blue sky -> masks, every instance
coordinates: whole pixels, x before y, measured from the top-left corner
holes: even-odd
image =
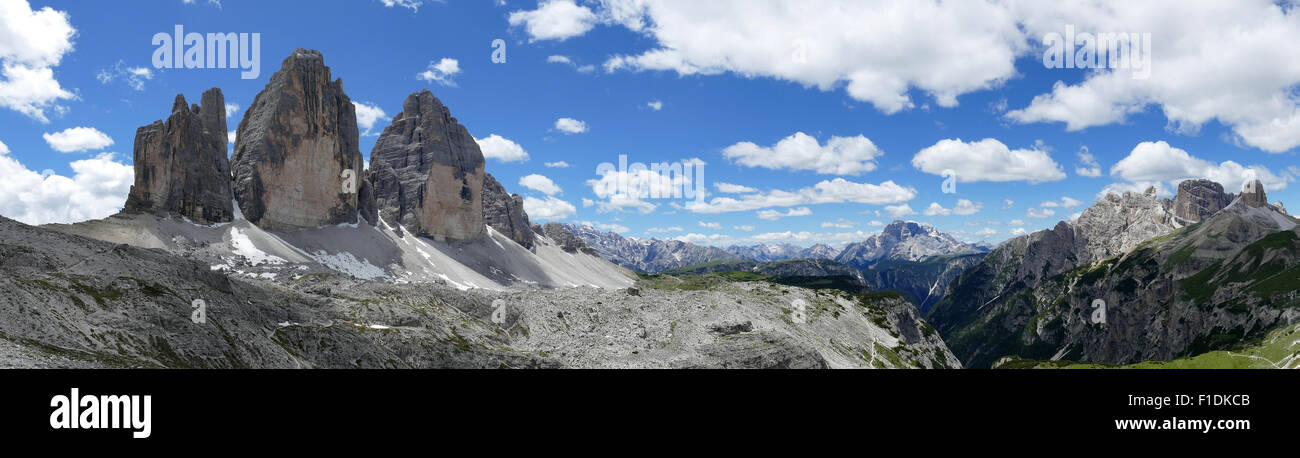
[[[135,128],[165,117],[178,92],[195,104],[204,89],[219,86],[233,106],[230,131],[286,55],[298,47],[320,50],[352,100],[378,116],[359,145],[364,156],[410,92],[431,89],[478,140],[497,135],[528,153],[522,162],[489,151],[487,169],[511,191],[526,195],[533,218],[587,223],[635,237],[680,238],[706,244],[848,242],[864,238],[895,218],[926,222],[966,240],[996,242],[1073,217],[1106,190],[1157,187],[1168,197],[1182,178],[1210,177],[1233,189],[1251,174],[1267,181],[1271,201],[1295,202],[1300,115],[1296,115],[1300,25],[1289,2],[1235,2],[1231,12],[1211,1],[1201,13],[1144,8],[1097,10],[1073,3],[1049,11],[1032,3],[945,5],[901,1],[888,14],[878,5],[849,1],[833,19],[822,15],[830,3],[623,1],[455,1],[377,0],[285,2],[177,0],[142,2],[0,0],[0,57],[6,66],[49,70],[57,91],[6,72],[0,83],[0,169],[11,177],[0,213],[30,223],[65,222],[108,216],[126,199]],[[1044,67],[1042,37],[1069,22],[1082,30],[1152,32],[1151,78],[1137,81],[1114,69],[1061,69]],[[178,25],[188,32],[260,32],[260,76],[245,81],[236,69],[155,69],[153,35]],[[593,189],[599,163],[616,163],[622,153],[633,163],[703,160],[707,196],[701,205],[682,199],[610,200]],[[958,171],[957,193],[944,193],[936,168]],[[445,60],[454,60],[456,71],[439,80],[420,76]],[[765,150],[800,132],[816,141],[785,149]],[[572,134],[556,127],[561,117],[581,121],[586,130]],[[492,62],[495,39],[505,40],[506,62]],[[73,31],[60,37],[57,27],[31,26],[61,19]],[[722,184],[743,185],[742,192],[723,192]],[[1096,158],[1093,166],[1080,159],[1082,150]],[[793,215],[763,219],[764,212]],[[839,136],[844,150],[829,148]]]

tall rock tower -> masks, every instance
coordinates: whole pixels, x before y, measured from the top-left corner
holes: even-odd
[[[1263,207],[1268,205],[1267,198],[1264,186],[1260,180],[1256,179],[1246,183],[1243,187],[1241,198],[1244,203],[1252,207]]]
[[[287,230],[356,222],[360,210],[358,196],[363,187],[363,161],[358,144],[359,138],[354,105],[344,91],[341,79],[331,80],[331,74],[319,51],[298,49],[289,56],[246,111],[239,125],[231,165],[234,179],[233,190],[244,216],[250,221],[265,229]]]
[[[485,231],[482,191],[484,184],[484,158],[475,140],[430,91],[422,90],[407,97],[403,104],[403,111],[396,116],[377,141],[371,155],[369,175],[379,216],[389,222],[406,228],[418,234],[446,241],[464,241],[479,238]]]
[[[171,113],[165,123],[161,120],[137,129],[134,146],[134,181],[123,210],[166,215],[178,215],[203,224],[232,221],[233,213],[229,165],[226,154],[227,144],[227,129],[222,92],[217,88],[211,88],[202,95],[201,105],[188,106],[183,95],[176,96]]]

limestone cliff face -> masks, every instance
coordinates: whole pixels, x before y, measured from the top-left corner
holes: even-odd
[[[518,194],[509,194],[499,182],[490,174],[485,174],[482,192],[484,219],[487,224],[495,230],[507,236],[524,247],[529,248],[533,246],[534,237],[528,217],[523,208],[522,197]]]
[[[463,241],[475,239],[482,235],[485,229],[482,193],[484,185],[484,158],[475,140],[430,91],[424,90],[410,95],[403,103],[403,111],[396,116],[377,141],[371,155],[369,179],[372,183],[379,216],[389,222],[438,240]]]
[[[1264,207],[1270,205],[1268,204],[1264,186],[1260,180],[1254,180],[1245,184],[1240,197],[1244,203],[1252,207]]]
[[[1077,264],[1090,262],[1127,251],[1146,240],[1169,232],[1181,226],[1173,218],[1171,201],[1157,197],[1156,191],[1153,186],[1142,193],[1126,192],[1122,195],[1108,194],[1101,200],[1085,210],[1073,225],[1078,238]]]
[[[239,125],[232,163],[235,196],[245,217],[265,229],[299,229],[357,221],[359,191],[363,185],[363,164],[358,142],[355,108],[344,91],[341,79],[331,80],[330,70],[318,51],[299,49],[290,55],[249,107]]]
[[[1231,201],[1231,195],[1225,193],[1222,185],[1214,181],[1203,179],[1196,179],[1179,182],[1177,195],[1173,201],[1173,212],[1174,216],[1188,223],[1196,223],[1226,207]]]
[[[227,141],[224,99],[220,89],[214,88],[203,93],[200,105],[188,106],[183,95],[177,95],[167,122],[157,121],[137,129],[134,147],[134,164],[135,178],[123,210],[182,216],[202,224],[231,221],[233,215],[231,182],[226,154]]]

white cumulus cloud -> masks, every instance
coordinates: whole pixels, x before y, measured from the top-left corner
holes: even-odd
[[[119,211],[126,198],[134,178],[133,167],[116,161],[113,153],[103,153],[93,158],[74,161],[69,164],[74,173],[71,177],[56,174],[51,171],[38,172],[31,170],[7,154],[8,148],[0,144],[0,175],[6,178],[0,181],[0,193],[7,197],[0,199],[0,214],[28,224],[70,223],[107,217]]]
[[[851,182],[841,178],[836,178],[819,182],[812,186],[801,188],[794,191],[776,190],[743,195],[738,198],[728,197],[717,197],[706,202],[696,202],[686,205],[685,209],[698,213],[716,213],[755,210],[767,207],[786,207],[847,202],[880,205],[909,201],[916,196],[916,189],[901,186],[891,181],[876,184]]]
[[[549,178],[545,176],[537,174],[530,174],[520,178],[519,183],[521,186],[549,195],[561,194],[563,190]]]
[[[362,130],[361,136],[377,135],[377,133],[372,133],[372,129],[381,121],[388,121],[389,119],[384,110],[374,104],[370,104],[363,102],[357,102],[353,102],[355,108],[357,124]],[[227,104],[227,112],[232,113],[231,104]],[[238,105],[233,105],[233,110],[239,110]]]
[[[50,123],[45,111],[51,109],[58,111],[67,110],[57,102],[77,98],[74,94],[64,89],[54,77],[53,67],[58,66],[63,56],[73,49],[72,37],[77,33],[70,23],[68,13],[48,7],[33,11],[26,0],[2,0],[0,4],[0,82],[0,105],[13,110],[42,123]]]
[[[1040,149],[1011,149],[997,139],[988,138],[978,141],[964,142],[960,139],[946,139],[922,150],[915,155],[911,162],[914,167],[926,173],[941,175],[950,170],[954,172],[959,182],[990,181],[994,182],[1023,181],[1034,183],[1056,181],[1066,178],[1066,174],[1047,152]]]
[[[800,207],[798,208],[793,208],[783,212],[771,209],[758,211],[756,216],[760,219],[772,221],[785,217],[804,216],[812,215],[812,211],[806,207]]]
[[[723,182],[716,182],[714,185],[719,192],[730,194],[752,193],[758,191],[758,189],[746,186]]]
[[[106,134],[92,127],[74,127],[55,133],[46,133],[42,136],[52,149],[60,152],[67,153],[95,150],[100,150],[112,145],[114,141]]]
[[[1056,211],[1046,208],[1031,208],[1026,211],[1026,216],[1031,218],[1044,219],[1052,216],[1056,214]]]
[[[884,206],[886,213],[893,218],[899,218],[915,214],[917,213],[907,204],[902,204],[898,205]]]
[[[1100,164],[1092,154],[1088,151],[1087,147],[1083,147],[1077,154],[1079,162],[1075,169],[1075,173],[1080,176],[1095,178],[1100,177],[1102,173]]]
[[[576,208],[570,203],[552,196],[548,196],[544,198],[524,197],[524,208],[530,219],[537,220],[561,220],[573,216],[576,212]]]
[[[419,8],[422,4],[423,0],[380,0],[383,5],[387,7],[401,7],[410,9],[417,13]],[[189,2],[193,0],[185,0]]]
[[[581,35],[592,29],[597,21],[597,15],[593,11],[585,6],[578,5],[572,0],[547,0],[538,4],[538,8],[534,10],[520,10],[511,12],[508,17],[509,24],[513,27],[522,26],[532,41],[547,40],[563,41],[569,38]]]
[[[1279,190],[1286,189],[1287,183],[1296,179],[1289,174],[1277,175],[1262,165],[1244,166],[1233,161],[1226,161],[1218,164],[1192,156],[1186,151],[1172,146],[1164,141],[1140,143],[1124,158],[1110,169],[1111,176],[1140,185],[1133,188],[1146,188],[1142,184],[1149,186],[1159,184],[1158,189],[1163,187],[1163,182],[1174,184],[1185,179],[1204,178],[1221,183],[1227,192],[1239,192],[1245,183],[1257,179],[1262,182],[1267,190]]]
[[[1007,112],[1006,117],[1017,122],[1061,122],[1071,131],[1126,121],[1128,116],[1157,106],[1173,130],[1191,134],[1213,119],[1231,128],[1243,143],[1277,154],[1300,146],[1300,95],[1294,90],[1300,83],[1300,65],[1281,64],[1297,61],[1294,44],[1300,42],[1300,18],[1294,3],[1259,0],[1224,2],[1213,0],[1162,0],[1135,2],[1116,1],[1072,2],[1062,5],[1033,1],[1015,2],[1014,10],[1031,37],[1041,37],[1050,32],[1064,33],[1067,23],[1081,32],[1146,32],[1150,34],[1149,76],[1135,78],[1132,69],[1089,71],[1083,80],[1073,84],[1058,81],[1049,92],[1035,96],[1028,106]]]
[[[877,169],[876,158],[883,154],[872,141],[861,135],[850,137],[833,136],[822,146],[817,139],[802,132],[797,132],[781,140],[771,147],[763,147],[751,142],[740,142],[723,149],[723,156],[741,165],[751,167],[759,167],[777,170],[812,171],[823,174],[856,175]]]
[[[444,86],[457,86],[453,78],[461,72],[458,60],[450,58],[443,58],[438,61],[431,61],[428,65],[426,70],[416,75],[418,79],[431,83],[437,83]]]
[[[475,139],[479,146],[485,158],[497,160],[501,162],[523,162],[529,159],[529,154],[518,143],[495,134],[491,134],[487,137],[482,139]],[[551,163],[546,163],[546,167],[553,167]]]
[[[588,128],[585,122],[571,118],[566,117],[557,119],[554,125],[554,128],[566,134],[576,134],[586,132]]]
[[[684,75],[731,73],[747,77],[769,77],[827,90],[842,88],[854,99],[867,102],[888,114],[916,106],[908,93],[915,89],[927,94],[943,107],[957,106],[958,95],[996,86],[1016,74],[1014,57],[1029,48],[1009,8],[1002,3],[976,1],[942,2],[905,0],[865,1],[815,0],[788,2],[773,0],[713,0],[705,2],[670,0],[607,0],[600,16],[652,38],[658,46],[639,54],[612,56],[605,64],[607,71],[628,70],[672,71]]]
[[[922,213],[928,216],[947,216],[951,214],[964,215],[971,215],[979,212],[984,205],[967,199],[959,199],[955,207],[951,209],[945,208],[936,202],[932,202]]]

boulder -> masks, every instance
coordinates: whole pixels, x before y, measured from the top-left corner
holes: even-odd
[[[479,238],[485,231],[483,202],[484,158],[475,140],[464,126],[460,125],[445,106],[427,89],[407,96],[403,104],[403,111],[396,115],[377,141],[371,154],[369,179],[372,183],[379,217],[421,235],[425,235],[441,241],[464,241]]]
[[[263,228],[279,230],[306,228],[357,222],[359,189],[363,184],[363,160],[359,149],[355,107],[344,91],[341,79],[333,79],[319,51],[298,49],[289,56],[246,111],[238,127],[236,144],[231,161],[234,178],[234,195],[245,218]]]
[[[211,88],[203,94],[200,105],[188,106],[183,95],[176,95],[171,113],[165,123],[161,120],[137,129],[134,146],[134,182],[130,189],[123,211],[144,212],[163,215],[178,215],[202,224],[208,224],[231,221],[233,216],[232,194],[227,149],[227,135],[223,96],[219,88]]]

